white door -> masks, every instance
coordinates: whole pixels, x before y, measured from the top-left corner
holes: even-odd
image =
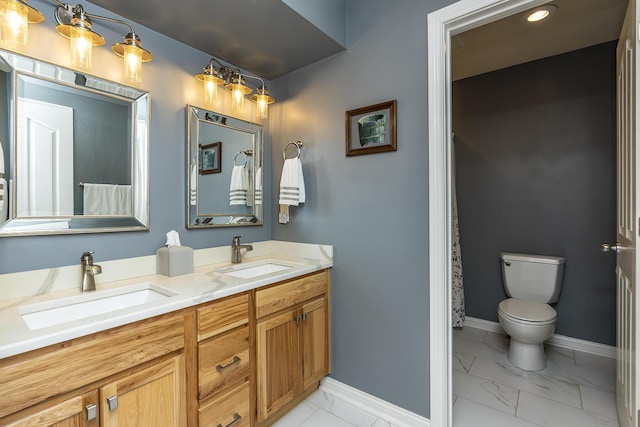
[[[637,27],[640,22],[635,0],[630,0],[617,50],[617,221],[617,241],[615,245],[603,245],[604,250],[610,249],[617,252],[616,274],[617,290],[617,390],[616,394],[618,415],[622,427],[638,426],[639,392],[638,370],[640,356],[636,351],[640,331],[636,314],[638,305],[637,278],[636,273],[640,256],[635,250],[638,230],[638,202],[640,202],[638,180],[640,176],[636,171],[640,163],[638,159],[636,125],[639,121],[637,77],[638,69],[638,34]]]
[[[73,215],[73,109],[30,99],[18,98],[17,165],[16,171],[18,176],[17,199],[17,217]]]

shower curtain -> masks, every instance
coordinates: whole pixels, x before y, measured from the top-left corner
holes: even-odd
[[[452,134],[451,159],[451,205],[451,209],[452,215],[451,217],[452,255],[452,327],[462,327],[465,319],[464,293],[461,254],[459,234],[457,205],[455,171],[455,136]]]

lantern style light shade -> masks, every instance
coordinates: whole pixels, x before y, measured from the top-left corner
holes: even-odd
[[[105,44],[105,39],[99,34],[92,31],[92,25],[89,17],[85,15],[81,5],[77,5],[73,10],[73,15],[70,24],[59,24],[55,27],[57,32],[70,40],[70,44],[73,64],[77,67],[87,69],[91,68],[92,50],[92,46],[100,46]]]
[[[204,68],[203,73],[195,75],[195,78],[203,82],[203,99],[205,103],[212,104],[216,103],[217,97],[217,85],[224,83],[224,79],[220,78],[218,73],[215,67],[211,63]]]
[[[250,94],[252,90],[245,82],[241,75],[237,74],[231,77],[231,82],[225,86],[226,90],[231,92],[232,97],[231,102],[231,108],[235,110],[241,110],[244,106],[244,101],[245,95]]]
[[[142,63],[150,61],[153,59],[153,55],[142,47],[139,37],[134,33],[128,33],[125,37],[123,43],[117,43],[112,46],[112,51],[119,56],[123,58],[124,66],[124,79],[136,83],[141,82],[141,73]]]
[[[268,118],[268,108],[269,104],[274,103],[275,99],[269,95],[268,89],[263,85],[257,89],[256,93],[250,97],[250,100],[256,103],[256,117],[264,119]]]
[[[27,47],[28,33],[28,23],[40,23],[44,21],[44,15],[36,9],[30,6],[24,0],[0,0],[0,43],[5,47],[12,49],[23,49]]]

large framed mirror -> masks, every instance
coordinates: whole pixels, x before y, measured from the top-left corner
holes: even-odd
[[[203,228],[229,226],[262,225],[264,204],[262,190],[263,131],[262,126],[198,107],[187,105],[187,200],[187,228]]]
[[[0,236],[107,232],[149,230],[149,186],[148,169],[150,101],[148,92],[82,73],[53,64],[5,51],[0,50],[0,144],[4,168],[0,165]]]

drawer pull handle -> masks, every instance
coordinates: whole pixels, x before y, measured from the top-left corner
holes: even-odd
[[[298,325],[299,325],[301,320],[304,318],[302,317],[304,316],[298,315],[294,318],[297,326]]]
[[[225,426],[224,427],[231,427],[235,425],[240,421],[242,417],[237,413],[234,413],[234,417],[233,421]],[[218,424],[217,427],[223,427],[221,424]]]
[[[86,421],[90,421],[94,420],[97,416],[97,405],[95,404],[88,404],[90,405],[86,405]]]
[[[216,366],[216,370],[221,373],[233,366],[241,362],[241,358],[240,358],[236,355],[235,355],[230,363],[224,366],[223,367],[220,363]]]
[[[106,398],[109,410],[112,411],[118,408],[118,399],[117,395]]]

